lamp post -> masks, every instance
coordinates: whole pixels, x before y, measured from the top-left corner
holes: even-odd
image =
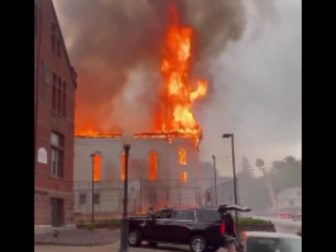
[[[128,250],[128,239],[129,231],[128,214],[127,210],[128,198],[128,167],[129,151],[131,147],[132,136],[127,134],[125,134],[121,136],[121,140],[123,147],[125,155],[125,169],[124,184],[123,211],[122,216],[121,237],[120,247],[119,252],[127,252]]]
[[[228,134],[228,133],[224,134],[223,133],[223,138],[231,138],[231,142],[232,156],[233,176],[233,180],[234,194],[234,204],[236,205],[238,204],[237,199],[237,186],[236,181],[237,181],[236,177],[235,160],[234,142],[234,134],[232,133]],[[238,213],[236,209],[235,213],[235,217],[237,229],[237,234],[239,238],[238,223]]]
[[[214,176],[214,184],[215,200],[215,207],[219,206],[218,205],[217,187],[217,179],[216,164],[216,156],[214,155],[212,155],[213,162]]]

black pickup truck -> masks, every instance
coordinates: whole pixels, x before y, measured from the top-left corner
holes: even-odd
[[[164,209],[148,217],[135,217],[129,219],[129,246],[139,246],[142,241],[147,241],[150,246],[155,246],[159,243],[164,243],[185,244],[190,246],[191,251],[195,252],[214,251],[225,244],[225,226],[222,221],[220,215],[217,210],[209,209],[196,208],[194,209],[181,210],[175,209]]]

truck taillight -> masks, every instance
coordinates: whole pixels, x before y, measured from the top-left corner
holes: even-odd
[[[220,231],[221,235],[224,235],[225,231],[225,226],[226,225],[222,224],[220,226]]]

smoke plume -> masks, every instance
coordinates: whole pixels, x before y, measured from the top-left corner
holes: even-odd
[[[209,1],[197,0],[56,0],[55,4],[61,20],[63,32],[66,39],[71,60],[78,73],[78,85],[76,111],[76,129],[89,128],[100,130],[110,130],[134,126],[135,121],[140,128],[131,130],[150,130],[150,116],[155,103],[158,99],[162,81],[160,77],[160,61],[162,45],[168,22],[168,7],[171,3],[176,7],[184,25],[190,25],[194,29],[193,66],[192,73],[205,77],[211,82],[212,77],[208,65],[212,58],[225,48],[228,42],[240,39],[245,28],[246,12],[241,0],[215,0]],[[210,85],[210,95],[212,89]]]

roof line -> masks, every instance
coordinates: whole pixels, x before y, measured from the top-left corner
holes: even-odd
[[[76,80],[77,74],[75,70],[70,61],[68,53],[67,48],[64,41],[63,34],[61,27],[59,24],[58,17],[52,0],[50,0],[51,2],[53,14],[54,14],[58,28],[60,31],[61,38],[63,46],[64,49],[65,47],[65,55],[68,66],[69,64],[70,69],[70,73],[73,83],[76,89],[77,87],[77,82]]]

